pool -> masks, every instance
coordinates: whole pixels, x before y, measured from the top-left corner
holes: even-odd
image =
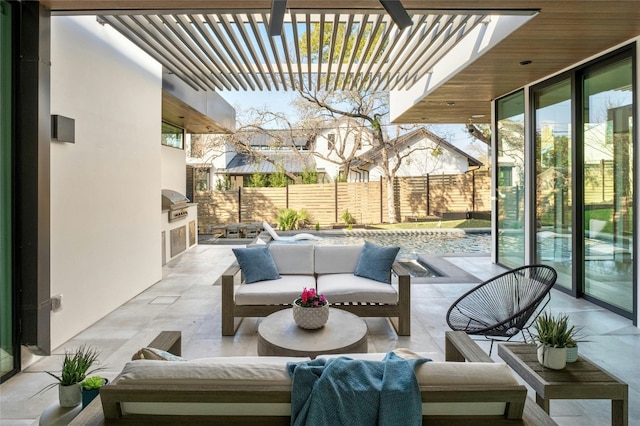
[[[379,245],[390,246],[400,246],[399,258],[406,258],[413,259],[418,254],[474,253],[484,253],[489,254],[491,249],[491,235],[489,230],[472,230],[468,231],[457,229],[445,230],[367,230],[335,231],[322,231],[316,234],[323,238],[313,243],[321,245],[342,245],[361,244],[366,240]],[[271,244],[279,244],[281,241],[272,241]]]
[[[346,231],[341,234],[321,234],[323,239],[318,241],[317,244],[361,244],[366,240],[380,245],[401,247],[397,258],[415,258],[416,254],[476,253],[490,253],[491,241],[491,235],[489,231],[482,231],[466,232],[462,230],[453,229],[451,230],[358,230]]]

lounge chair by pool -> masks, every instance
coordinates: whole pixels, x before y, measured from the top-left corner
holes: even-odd
[[[311,240],[319,240],[323,238],[307,233],[301,233],[291,236],[279,236],[273,228],[267,222],[263,222],[263,227],[270,235],[275,241],[288,241]]]

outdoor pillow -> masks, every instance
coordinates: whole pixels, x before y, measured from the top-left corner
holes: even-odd
[[[166,351],[154,348],[142,348],[137,352],[133,355],[132,360],[138,360],[142,359],[147,360],[152,360],[175,361],[186,361],[186,359]]]
[[[269,250],[268,246],[260,246],[262,247],[234,248],[232,250],[243,272],[246,284],[267,280],[281,279],[275,263]]]
[[[391,284],[390,273],[391,267],[401,247],[387,247],[379,246],[366,240],[353,275],[371,279],[380,282]]]

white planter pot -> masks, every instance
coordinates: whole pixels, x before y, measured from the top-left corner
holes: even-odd
[[[61,385],[58,386],[59,392],[59,403],[61,407],[74,407],[78,405],[82,402],[82,394],[81,383],[70,385],[65,386]]]
[[[323,327],[328,320],[329,312],[329,303],[319,307],[305,307],[299,306],[294,300],[293,307],[293,314],[294,320],[299,327],[306,329],[317,329]]]
[[[566,348],[556,348],[546,345],[538,345],[537,350],[537,357],[539,362],[545,367],[558,370],[565,368],[567,359],[567,352]]]

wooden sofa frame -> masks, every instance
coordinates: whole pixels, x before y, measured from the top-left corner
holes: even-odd
[[[250,386],[195,386],[188,390],[183,387],[121,386],[111,384],[100,389],[100,395],[69,424],[74,425],[94,426],[108,424],[190,424],[197,425],[214,424],[237,425],[255,424],[262,425],[290,425],[290,416],[157,416],[150,415],[138,416],[123,416],[120,409],[120,404],[127,401],[172,402],[206,402],[229,403],[247,401],[254,403],[290,403],[291,386],[266,386],[262,387]],[[423,424],[436,425],[504,425],[550,426],[557,425],[534,401],[527,397],[526,386],[508,386],[490,389],[480,386],[464,386],[421,387],[421,397],[424,402],[443,402],[498,401],[507,403],[503,416],[470,416],[463,414],[459,416],[423,416]],[[447,361],[494,362],[464,332],[446,332],[445,355]],[[179,342],[179,332],[162,332],[170,333],[158,341],[164,344],[163,350],[175,349]]]
[[[392,271],[398,276],[398,304],[368,303],[332,303],[331,307],[345,310],[361,317],[387,317],[390,321],[399,336],[409,336],[411,331],[411,298],[410,275],[406,268],[396,261],[392,266]],[[265,317],[282,309],[291,308],[291,304],[273,305],[236,305],[235,300],[235,285],[241,283],[243,279],[242,271],[238,263],[234,262],[222,275],[222,305],[221,310],[222,336],[233,336],[244,317]]]

